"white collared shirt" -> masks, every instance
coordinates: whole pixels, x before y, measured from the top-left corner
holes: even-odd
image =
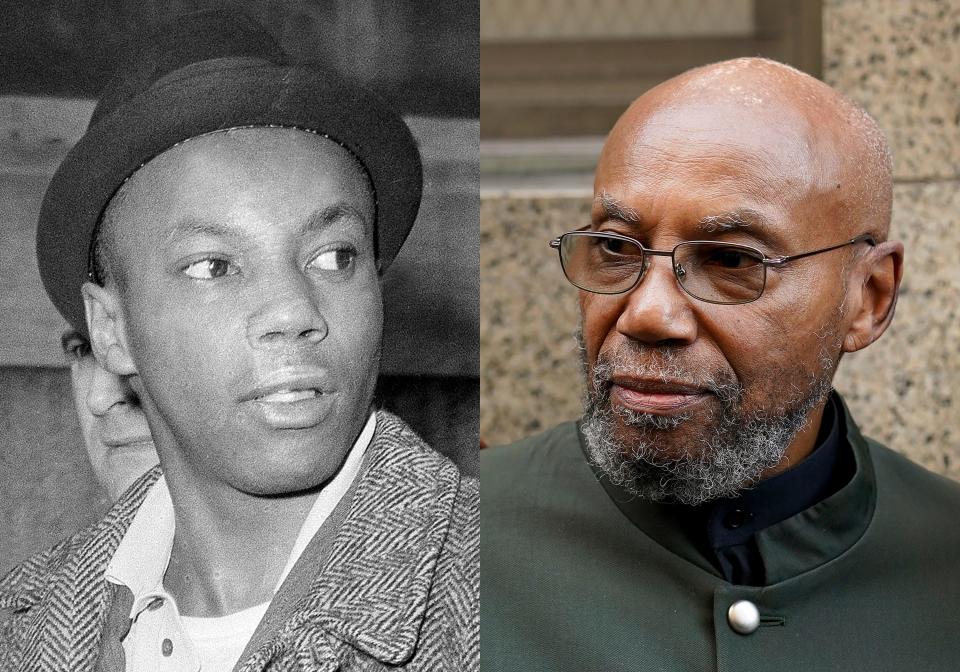
[[[133,623],[123,643],[127,672],[230,672],[269,606],[265,603],[218,618],[182,617],[172,596],[163,588],[163,578],[169,562],[175,531],[174,508],[165,479],[162,475],[151,488],[123,538],[105,572],[107,581],[130,588],[134,598],[130,616]],[[284,569],[274,590],[275,594],[313,537],[353,483],[376,428],[376,416],[372,412],[340,470],[318,495],[300,530]]]

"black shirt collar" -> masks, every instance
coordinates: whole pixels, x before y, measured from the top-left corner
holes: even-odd
[[[843,414],[835,397],[831,395],[826,404],[814,450],[798,464],[745,490],[735,497],[719,499],[694,507],[681,516],[686,534],[729,582],[748,585],[764,585],[766,578],[765,563],[756,543],[756,534],[807,509],[824,500],[837,491],[848,481],[854,469],[852,457],[842,450]]]
[[[759,531],[784,520],[806,509],[824,499],[841,487],[847,479],[843,478],[837,467],[840,460],[841,414],[836,407],[836,400],[831,396],[825,406],[820,429],[814,450],[798,464],[774,476],[764,480],[735,497],[715,500],[699,506],[699,518],[705,526],[707,540],[712,548],[742,543]]]

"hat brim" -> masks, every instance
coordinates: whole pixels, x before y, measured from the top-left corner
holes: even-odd
[[[221,129],[243,126],[291,126],[326,135],[352,152],[369,173],[376,197],[376,247],[382,270],[387,268],[398,253],[416,218],[422,193],[422,166],[415,142],[404,121],[360,87],[317,69],[276,65],[263,60],[244,58],[223,58],[194,64],[158,80],[154,85],[95,123],[71,150],[52,179],[42,204],[37,232],[37,256],[44,287],[60,312],[74,328],[87,335],[81,288],[87,277],[91,238],[107,204],[121,184],[142,165],[183,140]]]

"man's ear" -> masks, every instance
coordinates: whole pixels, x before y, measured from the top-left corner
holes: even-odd
[[[902,276],[904,251],[903,244],[899,241],[887,241],[878,244],[867,252],[866,258],[862,261],[865,270],[859,275],[860,281],[851,289],[856,292],[858,283],[860,288],[859,304],[852,322],[844,338],[843,352],[854,352],[866,347],[878,339],[884,332],[892,321]]]
[[[116,375],[132,375],[138,373],[130,355],[127,345],[122,313],[118,293],[113,289],[100,286],[91,282],[85,282],[81,289],[83,296],[91,349],[96,359],[104,369]]]

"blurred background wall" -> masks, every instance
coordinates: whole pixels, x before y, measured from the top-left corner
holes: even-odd
[[[476,473],[479,412],[479,276],[478,271],[479,13],[477,0],[424,3],[413,0],[243,0],[232,3],[266,26],[294,60],[322,63],[376,91],[406,118],[420,146],[425,168],[425,197],[413,233],[385,279],[385,335],[383,372],[378,389],[380,404],[397,412],[431,443],[454,458],[466,473]],[[116,65],[126,59],[128,39],[177,14],[227,4],[216,0],[35,0],[0,0],[0,186],[0,452],[0,571],[100,516],[108,505],[86,462],[71,397],[69,373],[58,340],[66,325],[44,294],[36,268],[34,241],[36,219],[45,187],[65,153],[84,132],[97,95]]]
[[[605,134],[628,102],[656,83],[693,66],[740,55],[765,55],[791,64],[822,79],[865,107],[878,120],[893,147],[895,168],[893,236],[906,244],[906,268],[896,320],[881,340],[862,352],[844,358],[835,384],[846,397],[864,431],[937,472],[960,478],[960,264],[960,94],[960,3],[955,0],[840,0],[781,2],[738,0],[638,0],[628,3],[603,0],[481,0],[481,437],[489,444],[509,442],[580,414],[580,382],[572,333],[577,322],[576,290],[564,280],[555,252],[547,247],[548,239],[589,222],[593,167]],[[511,66],[511,55],[526,56]]]

